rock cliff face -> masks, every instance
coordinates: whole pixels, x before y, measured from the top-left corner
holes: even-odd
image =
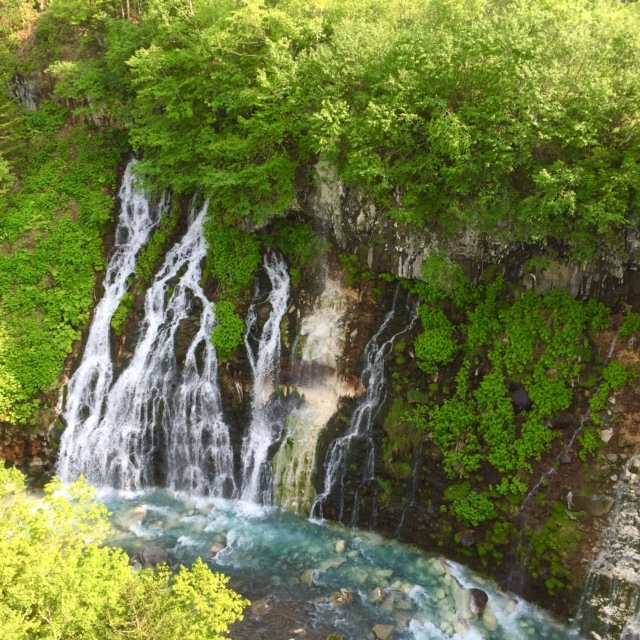
[[[306,211],[329,227],[339,247],[354,252],[375,272],[387,271],[400,278],[422,278],[424,263],[433,255],[446,258],[462,266],[470,277],[477,276],[490,265],[499,265],[506,278],[542,293],[554,288],[564,289],[576,298],[596,298],[611,306],[622,303],[629,304],[637,311],[640,307],[640,227],[630,227],[624,230],[620,249],[581,262],[570,258],[562,246],[523,245],[509,241],[509,228],[499,229],[495,234],[481,233],[470,227],[454,231],[437,228],[417,229],[391,220],[373,205],[356,189],[345,187],[327,163],[321,162],[315,167],[317,187],[303,196]]]
[[[640,233],[630,228],[625,235],[625,255],[613,254],[581,263],[541,247],[525,247],[470,230],[449,235],[439,228],[417,230],[391,221],[355,191],[340,184],[329,167],[320,163],[318,187],[300,195],[299,212],[325,233],[335,247],[327,252],[320,273],[308,267],[291,292],[291,302],[280,325],[282,348],[277,388],[282,406],[293,406],[269,454],[275,482],[274,501],[305,515],[325,486],[331,443],[348,435],[355,412],[365,398],[366,386],[361,379],[363,355],[394,302],[396,285],[383,279],[359,278],[354,282],[340,258],[357,255],[359,272],[388,273],[401,278],[419,278],[432,255],[458,264],[473,282],[491,267],[511,282],[542,292],[559,287],[579,298],[596,297],[615,309],[640,309]],[[610,448],[589,467],[565,446],[587,410],[581,395],[555,426],[563,434],[547,455],[533,466],[540,479],[551,468],[557,469],[527,508],[514,508],[503,520],[510,526],[509,535],[498,535],[491,524],[466,529],[445,512],[449,501],[444,493],[451,483],[443,468],[440,452],[428,437],[401,418],[405,408],[421,404],[423,397],[412,388],[452,384],[453,373],[445,372],[435,383],[417,368],[413,344],[421,329],[412,324],[407,305],[391,320],[390,336],[406,328],[401,350],[396,340],[384,355],[384,390],[372,416],[369,441],[355,439],[340,480],[340,489],[326,496],[323,515],[440,551],[492,574],[506,587],[568,616],[577,602],[580,587],[616,512],[580,515],[570,512],[553,521],[552,505],[567,499],[567,493],[615,497],[618,479],[639,443],[637,416],[640,405],[638,388],[627,392],[605,419]],[[550,598],[544,582],[556,577],[542,567],[532,576],[529,557],[520,549],[526,533],[552,522],[560,528],[575,518],[582,538],[563,567],[573,575],[569,597]],[[219,368],[224,415],[229,426],[238,469],[243,436],[251,414],[252,372],[247,355],[243,350]],[[54,424],[56,397],[38,435],[25,442],[5,442],[3,457],[31,467],[32,477],[41,478],[51,469],[63,424]],[[126,365],[137,343],[142,298],[134,300],[130,320],[122,337],[112,336],[112,349],[118,369]],[[191,337],[188,320],[177,332],[175,348],[178,369],[184,366],[184,351]],[[258,308],[257,325],[263,325],[273,310]],[[208,282],[203,293],[214,300],[215,287]],[[637,364],[637,355],[632,348],[624,357]],[[68,371],[78,366],[79,345]],[[184,223],[176,226],[175,239],[184,234]],[[413,381],[409,392],[405,380]]]

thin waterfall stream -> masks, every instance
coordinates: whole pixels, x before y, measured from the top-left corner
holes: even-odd
[[[62,439],[58,465],[58,474],[64,479],[74,479],[86,471],[75,468],[83,444],[83,439],[97,426],[103,415],[105,400],[113,380],[114,369],[110,341],[111,321],[129,287],[128,280],[135,270],[138,253],[147,242],[168,206],[165,198],[155,207],[144,192],[135,188],[133,171],[136,161],[132,159],[127,165],[119,194],[121,208],[115,233],[115,250],[108,264],[103,285],[105,293],[96,306],[81,363],[67,385],[67,400],[64,415],[67,425]]]
[[[287,310],[290,296],[290,280],[286,263],[279,253],[273,252],[265,255],[264,268],[269,278],[271,289],[266,301],[272,309],[254,346],[250,337],[256,337],[259,332],[257,307],[262,304],[259,285],[248,313],[245,342],[254,381],[253,386],[252,411],[248,432],[243,442],[241,458],[243,463],[241,499],[256,503],[271,503],[271,480],[267,463],[268,452],[280,434],[279,423],[274,420],[268,410],[268,401],[276,387],[281,348],[280,324]]]
[[[362,377],[367,392],[354,410],[349,429],[345,435],[333,441],[328,450],[325,463],[325,478],[323,491],[317,497],[311,509],[312,517],[323,517],[323,502],[340,483],[340,505],[339,522],[344,520],[345,492],[344,480],[347,469],[348,454],[355,441],[364,441],[367,451],[360,486],[372,481],[374,476],[375,453],[373,444],[372,431],[376,416],[386,396],[385,360],[397,338],[411,329],[417,317],[417,304],[410,312],[410,322],[384,341],[383,335],[398,313],[398,289],[396,289],[392,306],[384,318],[378,330],[366,346],[363,359],[364,363]],[[353,526],[357,526],[358,508],[357,491],[351,520]]]

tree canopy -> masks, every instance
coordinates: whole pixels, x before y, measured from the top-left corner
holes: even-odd
[[[145,156],[140,169],[158,184],[187,192],[202,188],[211,197],[213,214],[230,222],[263,222],[284,212],[296,201],[296,179],[321,156],[336,165],[342,181],[357,187],[394,218],[418,225],[438,223],[450,229],[464,224],[526,242],[564,241],[579,258],[591,254],[599,245],[616,243],[617,233],[637,215],[635,188],[639,181],[640,15],[639,4],[605,0],[273,0],[201,0],[178,2],[149,0],[129,22],[119,17],[117,6],[94,30],[103,30],[104,49],[91,61],[58,63],[58,95],[90,100],[92,109],[106,109],[129,126],[131,143]],[[51,0],[51,17],[66,15],[79,0]]]

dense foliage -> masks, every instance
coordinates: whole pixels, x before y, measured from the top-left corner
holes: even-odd
[[[242,611],[248,603],[226,586],[228,578],[213,573],[199,560],[190,571],[184,567],[174,576],[167,566],[156,572],[149,569],[134,573],[124,551],[101,546],[109,533],[108,513],[103,505],[95,500],[95,492],[83,482],[72,485],[68,497],[61,484],[55,481],[46,487],[44,500],[36,501],[25,492],[24,477],[17,469],[7,469],[0,463],[0,634],[4,640],[74,638],[78,640],[124,638],[142,640],[202,639],[223,640],[231,624],[242,619]]]
[[[392,217],[418,225],[437,222],[449,228],[468,225],[524,241],[563,240],[576,255],[590,255],[601,242],[616,243],[618,231],[637,216],[634,193],[639,178],[637,113],[640,106],[640,11],[638,4],[597,0],[509,1],[487,0],[278,0],[172,2],[148,0],[134,20],[122,20],[120,4],[105,2],[90,6],[78,0],[51,0],[50,20],[75,24],[103,44],[96,60],[62,60],[52,67],[60,79],[57,95],[86,100],[90,111],[103,110],[129,125],[132,144],[146,154],[139,168],[156,184],[189,193],[201,188],[211,199],[212,215],[229,223],[261,223],[284,212],[296,202],[296,182],[320,156],[335,166],[344,182],[359,187]]]
[[[0,389],[11,386],[11,391],[0,392],[6,398],[0,420],[11,423],[26,423],[33,419],[39,393],[47,391],[55,384],[64,362],[88,319],[93,304],[96,273],[105,267],[103,242],[99,232],[111,218],[117,165],[120,159],[119,146],[110,132],[102,132],[83,126],[67,126],[68,110],[49,104],[38,111],[21,117],[27,158],[19,168],[19,187],[0,195],[0,322],[4,356],[3,361],[11,378],[0,381]]]
[[[472,491],[473,483],[483,486],[490,480],[492,497],[520,501],[528,489],[534,462],[540,460],[559,433],[551,428],[551,421],[572,406],[577,380],[589,376],[594,340],[607,325],[607,308],[593,301],[586,303],[574,300],[566,292],[556,290],[540,295],[532,291],[513,294],[499,277],[495,282],[475,287],[464,281],[450,287],[442,278],[439,284],[407,283],[425,302],[419,313],[425,330],[415,341],[415,352],[419,367],[429,374],[437,374],[456,359],[455,388],[440,388],[440,400],[437,396],[412,411],[416,423],[428,433],[442,455],[444,468],[451,479],[462,478],[468,491],[452,498],[452,512],[462,523],[475,525],[495,515],[489,497]],[[593,405],[601,396],[605,405],[611,391],[621,388],[633,376],[620,363],[612,362],[602,373],[602,382],[591,402],[596,422],[602,409]],[[598,446],[599,436],[593,443],[588,430],[583,436],[584,456]],[[518,389],[523,400],[519,405],[513,395]],[[446,314],[458,321],[455,327]]]
[[[637,219],[640,83],[640,5],[606,0],[251,0],[145,0],[138,2],[51,0],[33,6],[21,0],[3,0],[0,25],[1,81],[45,69],[44,81],[54,88],[53,98],[110,130],[124,130],[128,143],[143,156],[138,168],[152,189],[201,194],[209,199],[210,274],[220,280],[219,299],[237,307],[225,332],[238,346],[238,311],[259,261],[259,247],[252,230],[297,208],[301,190],[318,178],[311,168],[322,159],[348,185],[355,186],[387,216],[409,224],[485,230],[507,241],[537,242],[582,258],[619,241],[622,229]],[[2,330],[10,377],[2,382],[5,421],[25,421],[33,415],[33,398],[51,387],[90,308],[89,293],[102,260],[97,230],[109,217],[108,191],[113,185],[116,141],[85,126],[68,127],[67,111],[53,105],[25,118],[6,96],[0,102],[0,176],[2,261],[14,266],[1,266]],[[457,339],[440,326],[440,354],[428,353],[425,339],[418,346],[424,371],[455,356]],[[17,264],[30,251],[35,266],[27,275]],[[121,331],[129,313],[124,305],[114,323]],[[34,287],[27,309],[21,301],[25,287]],[[71,266],[79,276],[68,282],[64,265]],[[64,247],[53,248],[64,231]],[[25,353],[34,367],[20,364]],[[6,243],[20,247],[14,256]]]

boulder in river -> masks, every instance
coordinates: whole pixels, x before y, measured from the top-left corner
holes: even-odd
[[[386,625],[378,624],[373,627],[372,631],[376,639],[377,640],[390,640],[393,636],[395,631],[395,627],[391,625]]]
[[[128,529],[144,520],[147,514],[147,508],[142,505],[137,505],[123,512],[116,520],[116,525],[123,529]]]
[[[353,599],[353,593],[345,589],[341,589],[341,590],[330,595],[330,599],[333,604],[338,607],[342,607],[347,605],[351,603]]]
[[[301,578],[302,582],[309,586],[313,586],[316,576],[316,571],[313,569],[308,569],[303,572]]]
[[[482,615],[485,609],[488,602],[488,596],[486,592],[480,589],[475,588],[470,589],[471,595],[472,605],[475,609],[477,611],[478,615]]]
[[[169,565],[169,557],[167,552],[164,548],[152,546],[150,547],[145,547],[139,554],[139,560],[143,569],[154,569],[159,566],[165,564]]]
[[[369,597],[369,602],[372,604],[378,604],[384,600],[386,596],[386,593],[383,587],[376,587],[371,593]]]

